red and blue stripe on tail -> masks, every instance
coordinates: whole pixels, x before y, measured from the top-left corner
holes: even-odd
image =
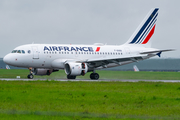
[[[145,18],[137,29],[128,41],[128,44],[147,44],[154,33],[155,28],[157,19],[158,13],[159,8],[155,8],[151,10]]]

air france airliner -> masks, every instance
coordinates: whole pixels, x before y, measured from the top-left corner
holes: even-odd
[[[101,43],[96,43],[93,45],[82,45],[60,44],[30,44],[24,45],[17,47],[10,53],[5,56],[3,60],[7,64],[13,66],[27,68],[30,70],[30,74],[27,76],[29,79],[33,79],[34,75],[49,75],[53,72],[63,69],[67,75],[67,79],[74,79],[78,76],[83,76],[88,72],[93,72],[90,74],[90,78],[95,80],[99,79],[99,74],[95,72],[96,70],[124,65],[129,63],[136,62],[150,58],[156,55],[160,57],[161,53],[167,51],[171,51],[174,49],[156,49],[151,47],[152,40],[150,40],[155,30],[158,13],[159,8],[154,8],[150,10],[150,11],[130,38],[127,42],[122,45],[105,45]]]

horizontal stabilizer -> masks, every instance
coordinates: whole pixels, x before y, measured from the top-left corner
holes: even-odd
[[[165,49],[163,50],[156,50],[148,51],[140,52],[140,54],[149,54],[162,52],[173,51],[176,49]]]

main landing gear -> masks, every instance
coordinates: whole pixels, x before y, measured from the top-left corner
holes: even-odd
[[[99,74],[97,73],[91,73],[90,76],[91,79],[94,80],[98,80],[99,78]],[[67,75],[67,79],[76,79],[76,76]],[[29,76],[29,75],[28,74],[28,76]]]
[[[97,73],[91,73],[90,76],[91,79],[94,80],[98,80],[99,78],[99,74]]]
[[[34,75],[33,77],[33,73],[32,68],[29,68],[30,72],[30,74],[26,77],[29,79],[33,79]]]
[[[67,75],[67,79],[76,79],[76,76]]]

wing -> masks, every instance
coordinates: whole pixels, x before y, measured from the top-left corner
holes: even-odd
[[[80,61],[80,62],[84,62],[88,64],[88,67],[93,69],[96,68],[101,68],[99,69],[113,67],[122,65],[134,62],[137,62],[141,60],[145,59],[145,58],[143,55],[136,55],[138,56],[135,56],[131,57],[133,56],[128,56],[121,58],[104,58],[92,59],[88,59],[84,61]],[[149,55],[148,59],[150,57]],[[146,58],[147,59],[147,56]]]
[[[128,64],[133,62],[137,62],[142,60],[147,59],[149,58],[157,55],[160,56],[161,53],[164,52],[169,51],[173,51],[173,49],[167,49],[165,50],[157,50],[145,51],[141,52],[137,55],[133,55],[132,57],[132,55],[120,57],[118,58],[103,58],[103,57],[95,59],[89,59],[82,61],[78,61],[81,62],[88,63],[88,67],[93,69],[95,68],[99,68],[99,69],[112,67]]]

